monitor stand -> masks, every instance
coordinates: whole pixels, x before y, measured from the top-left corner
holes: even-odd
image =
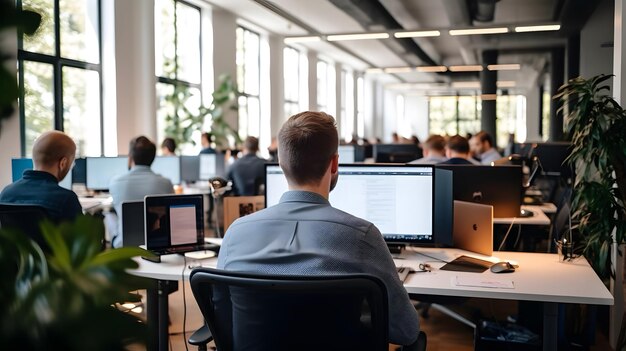
[[[406,246],[406,244],[394,243],[387,243],[387,246],[391,254],[399,254]]]

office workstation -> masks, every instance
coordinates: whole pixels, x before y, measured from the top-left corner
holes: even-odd
[[[528,349],[615,349],[623,340],[623,267],[605,234],[596,234],[608,248],[585,247],[590,232],[578,227],[584,212],[580,179],[614,169],[610,161],[569,163],[572,154],[584,148],[579,139],[572,139],[574,102],[553,98],[570,78],[613,74],[605,91],[621,104],[626,89],[622,75],[623,0],[472,1],[251,1],[187,0],[88,1],[69,4],[63,0],[41,1],[16,1],[16,8],[46,15],[37,32],[20,27],[0,33],[0,46],[10,76],[16,77],[13,108],[1,108],[0,144],[0,231],[33,219],[25,231],[30,233],[41,216],[57,224],[87,213],[104,226],[101,250],[141,247],[155,255],[135,256],[126,272],[156,282],[143,294],[144,312],[131,316],[149,328],[147,350],[183,350],[196,327],[178,320],[181,313],[211,319],[191,288],[194,268],[206,268],[263,275],[309,275],[327,277],[337,273],[372,275],[387,289],[387,341],[410,350],[421,349],[421,330],[433,348],[468,350],[511,346],[514,331],[529,331]],[[595,139],[590,157],[604,157],[614,151]],[[538,305],[534,324],[517,315],[526,311],[526,302]],[[502,327],[503,341],[492,340],[489,322]],[[572,311],[580,306],[592,306],[588,316]],[[503,302],[493,314],[492,300]],[[603,134],[613,139],[608,123]],[[120,311],[124,301],[111,301]],[[324,126],[330,116],[333,127]],[[581,322],[574,327],[566,319]],[[622,237],[619,225],[614,235]]]

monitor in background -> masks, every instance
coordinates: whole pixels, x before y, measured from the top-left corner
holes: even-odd
[[[550,142],[546,143],[535,143],[532,151],[534,156],[537,156],[541,164],[541,166],[545,175],[563,176],[571,176],[571,171],[569,166],[564,163],[565,159],[570,155],[572,143],[568,142]]]
[[[222,176],[224,173],[224,154],[218,153],[214,154],[203,154],[199,155],[199,180],[208,180],[214,177],[218,176]]]
[[[86,159],[84,158],[76,158],[74,162],[74,166],[72,170],[72,179],[73,183],[77,184],[85,184],[86,182]]]
[[[344,164],[355,163],[356,159],[356,149],[354,145],[339,145],[338,148],[339,162],[340,164]]]
[[[432,166],[406,165],[339,165],[339,180],[336,187],[330,194],[330,203],[334,207],[373,223],[381,232],[385,240],[392,243],[433,243],[434,213],[433,209],[434,197],[434,179]],[[269,163],[266,167],[266,207],[276,205],[284,192],[288,190],[287,181],[279,165]]]
[[[181,180],[187,182],[194,182],[200,179],[199,177],[200,173],[200,156],[180,156],[180,166]]]
[[[110,189],[109,188],[110,181],[117,176],[128,172],[128,157],[87,157],[86,160],[86,186],[88,189],[101,191]]]
[[[22,178],[23,172],[26,170],[31,170],[34,168],[32,158],[12,158],[12,181],[14,182]],[[59,181],[59,186],[72,191],[72,171],[70,171],[63,180]]]
[[[376,163],[407,163],[417,159],[421,158],[423,154],[421,149],[417,145],[409,144],[375,144],[373,147],[373,157]]]
[[[161,254],[168,253],[170,249],[175,250],[176,248],[189,247],[189,251],[194,251],[196,246],[204,246],[204,235],[203,228],[204,224],[203,213],[203,195],[199,194],[195,195],[168,195],[146,196],[144,200],[145,204],[144,214],[145,238],[146,248],[156,253]]]
[[[520,213],[522,194],[522,170],[520,166],[489,166],[467,165],[438,165],[435,167],[452,170],[453,174],[453,194],[454,200],[479,203],[490,205],[494,206],[494,217],[499,218],[520,217]]]
[[[179,156],[157,156],[153,162],[151,168],[154,173],[159,174],[164,177],[170,180],[172,184],[176,185],[181,183],[181,164]]]
[[[120,219],[122,224],[122,247],[145,245],[144,208],[144,200],[139,201],[126,201],[121,203],[121,211],[122,211]]]

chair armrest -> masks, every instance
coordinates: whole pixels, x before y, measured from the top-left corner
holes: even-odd
[[[209,342],[213,340],[213,337],[211,332],[208,327],[204,325],[193,333],[188,339],[188,342],[192,345],[196,346],[205,345]]]

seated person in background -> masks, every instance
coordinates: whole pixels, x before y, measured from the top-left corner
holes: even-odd
[[[228,171],[227,178],[233,181],[233,193],[237,196],[250,196],[260,194],[259,187],[263,182],[265,175],[265,166],[266,160],[261,158],[256,155],[259,149],[259,143],[257,138],[249,136],[244,143],[243,156],[234,161]]]
[[[470,139],[470,143],[475,151],[477,155],[480,159],[481,164],[486,165],[491,165],[491,162],[501,159],[502,157],[498,151],[494,147],[493,138],[488,133],[484,131],[480,131]]]
[[[389,308],[389,338],[392,343],[406,345],[414,343],[418,336],[419,324],[418,316],[398,276],[393,260],[380,232],[373,224],[334,208],[329,203],[328,198],[338,179],[338,135],[334,118],[322,112],[303,112],[293,116],[284,124],[279,132],[278,150],[281,167],[288,181],[289,189],[281,198],[279,204],[238,219],[228,228],[219,254],[217,267],[221,269],[271,274],[308,275],[323,275],[358,273],[371,274],[381,279],[387,288]]]
[[[154,143],[144,136],[140,136],[130,141],[128,163],[130,171],[126,174],[118,176],[112,179],[109,186],[109,190],[113,200],[113,206],[117,214],[107,214],[106,219],[107,226],[112,238],[112,245],[114,248],[121,247],[122,243],[122,239],[121,224],[117,217],[121,215],[121,203],[125,201],[134,201],[143,200],[146,195],[170,194],[174,193],[173,185],[170,180],[160,175],[155,174],[150,167],[155,158],[156,152],[156,147]]]
[[[448,161],[440,162],[442,164],[452,164],[465,165],[480,164],[477,162],[472,160],[470,156],[470,152],[468,140],[458,134],[449,138],[446,147],[446,157],[448,157]]]
[[[278,144],[277,139],[276,137],[272,137],[270,146],[268,146],[268,151],[270,155],[270,157],[267,162],[276,163],[278,162]]]
[[[71,170],[75,158],[76,146],[73,140],[63,132],[57,131],[50,131],[42,134],[35,140],[32,151],[34,170],[25,171],[22,178],[14,183],[7,186],[0,194],[0,202],[12,204],[25,204],[42,206],[46,211],[50,219],[55,222],[74,220],[76,216],[82,214],[82,208],[75,193],[58,185]]]
[[[445,153],[446,142],[443,136],[434,134],[430,136],[423,144],[423,151],[424,157],[410,162],[412,164],[436,164],[447,160]]]
[[[161,154],[164,156],[176,156],[176,143],[174,139],[169,137],[164,139],[161,145]]]
[[[214,154],[216,153],[215,149],[211,147],[212,139],[212,135],[209,133],[204,132],[206,133],[202,133],[201,138],[201,143],[202,149],[199,154]]]

